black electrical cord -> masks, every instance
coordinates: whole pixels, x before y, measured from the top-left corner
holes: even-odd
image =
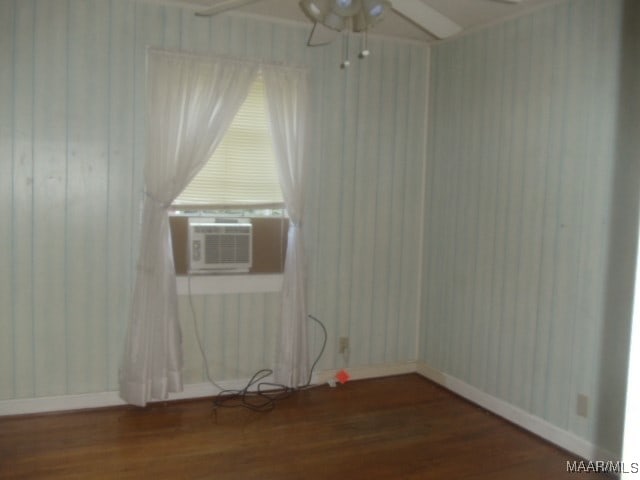
[[[282,400],[290,396],[294,391],[310,387],[314,370],[322,356],[326,347],[328,336],[326,328],[320,320],[312,315],[307,316],[317,323],[322,329],[324,335],[322,347],[311,367],[307,383],[297,388],[291,388],[284,385],[260,381],[274,374],[271,369],[261,369],[253,375],[244,388],[238,390],[230,389],[224,389],[211,378],[208,366],[208,362],[201,339],[197,323],[196,314],[192,299],[191,286],[191,276],[188,275],[188,288],[189,302],[197,341],[203,360],[205,372],[208,381],[220,391],[213,402],[214,408],[223,407],[239,407],[258,412],[268,412],[274,408],[277,401]]]
[[[259,412],[266,412],[272,410],[275,406],[276,401],[286,398],[291,394],[293,390],[283,385],[260,381],[274,373],[269,369],[262,369],[255,373],[244,388],[240,390],[222,390],[213,401],[214,408],[223,407],[240,407]],[[249,391],[253,386],[257,386],[257,390]],[[265,387],[273,387],[266,390],[262,390]]]
[[[259,371],[252,377],[244,388],[240,390],[224,390],[220,392],[213,402],[214,408],[223,407],[240,407],[259,412],[266,412],[275,408],[276,402],[284,399],[290,396],[294,391],[304,389],[310,387],[314,370],[325,350],[328,336],[326,328],[322,322],[311,314],[307,316],[316,322],[322,329],[324,334],[322,347],[314,362],[310,370],[308,380],[306,384],[294,389],[281,384],[259,381],[273,374],[272,369],[263,369]],[[249,390],[255,386],[258,388],[253,391]]]
[[[309,314],[308,317],[315,321],[322,329],[324,334],[323,343],[320,351],[318,355],[312,365],[310,370],[308,379],[307,384],[302,387],[303,388],[309,387],[311,384],[313,372],[316,366],[323,354],[325,350],[328,338],[328,334],[326,328],[322,322],[317,318]]]

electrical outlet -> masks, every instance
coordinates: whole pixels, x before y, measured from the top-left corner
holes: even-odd
[[[339,340],[339,354],[343,354],[347,352],[349,348],[349,337],[340,337]]]
[[[582,394],[578,394],[577,396],[576,411],[577,415],[581,416],[586,418],[588,415],[588,399],[587,395]]]

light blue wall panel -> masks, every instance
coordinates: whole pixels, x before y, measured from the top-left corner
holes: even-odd
[[[574,0],[435,47],[432,53],[430,135],[427,171],[424,277],[422,308],[421,359],[428,364],[617,454],[620,438],[599,433],[601,424],[615,424],[620,435],[624,381],[611,382],[606,404],[599,388],[601,378],[624,378],[625,362],[604,362],[608,355],[601,347],[609,323],[625,322],[625,318],[607,314],[609,243],[612,236],[613,182],[617,162],[616,137],[623,1]],[[576,415],[577,394],[589,396],[589,417]],[[619,347],[624,352],[624,335],[618,335]]]
[[[32,142],[33,179],[32,186],[32,252],[33,268],[32,293],[34,333],[33,337],[34,359],[34,382],[36,396],[64,394],[68,385],[67,354],[67,289],[65,285],[66,257],[65,235],[68,146],[66,141],[68,116],[67,58],[68,54],[67,45],[68,12],[65,4],[45,1],[36,1],[34,19],[34,75],[32,97],[33,107]]]
[[[0,319],[0,400],[116,390],[118,366],[126,327],[138,253],[145,145],[145,51],[150,46],[308,66],[312,72],[312,106],[305,231],[308,252],[309,310],[327,324],[330,340],[320,368],[342,367],[344,358],[336,353],[338,336],[351,336],[350,366],[414,361],[418,290],[419,215],[424,152],[427,47],[370,37],[371,57],[365,61],[356,60],[358,39],[351,39],[352,68],[339,70],[345,38],[326,48],[306,48],[309,26],[267,22],[234,14],[200,19],[190,10],[127,0],[0,0],[0,139],[0,301],[3,307]],[[212,376],[219,381],[247,377],[261,367],[272,367],[278,330],[279,295],[271,293],[195,297],[193,302]],[[188,298],[180,298],[180,316],[184,331],[185,375],[187,382],[205,381]],[[319,350],[322,338],[320,328],[311,323],[311,355]]]
[[[110,2],[109,18],[108,71],[108,126],[106,142],[108,150],[107,165],[107,186],[105,211],[107,228],[105,260],[107,265],[105,292],[107,299],[105,317],[107,352],[107,376],[104,383],[107,390],[115,390],[118,384],[117,375],[122,341],[124,337],[125,319],[129,312],[129,301],[133,278],[131,274],[135,254],[133,241],[135,203],[138,199],[139,185],[134,184],[134,136],[136,87],[133,80],[136,67],[133,45],[136,37],[134,25],[135,11],[133,2]]]
[[[419,234],[416,217],[403,216],[411,201],[401,204],[394,203],[407,189],[414,200],[420,198],[418,190],[412,188],[413,178],[420,182],[422,169],[417,163],[408,164],[401,158],[421,158],[424,133],[424,119],[408,126],[393,120],[410,114],[415,101],[422,109],[412,118],[420,118],[424,109],[424,87],[419,83],[414,85],[410,82],[426,78],[426,53],[424,49],[408,47],[393,55],[374,42],[371,47],[383,56],[369,58],[366,68],[349,70],[345,78],[335,78],[319,86],[326,100],[319,107],[321,116],[328,117],[344,114],[347,118],[346,124],[336,123],[321,131],[320,151],[327,162],[331,162],[318,183],[312,208],[320,208],[317,214],[319,225],[312,225],[315,240],[311,247],[318,249],[311,275],[310,306],[321,318],[332,322],[333,341],[329,343],[329,352],[334,352],[337,336],[349,336],[351,340],[349,361],[353,366],[410,360],[415,357],[415,346],[397,349],[397,338],[415,329],[417,293],[412,283],[403,289],[388,285],[389,278],[397,277],[397,272],[411,272],[412,264],[406,269],[398,255],[393,264],[389,259],[392,251],[399,252],[406,234],[412,244],[412,252],[418,252]],[[391,150],[398,142],[403,143],[408,134],[416,147],[409,155],[408,150]],[[328,52],[323,60],[327,69],[335,68],[337,55]],[[401,295],[409,294],[408,310],[402,312]],[[407,278],[417,280],[417,267]],[[412,76],[408,73],[415,64],[420,65]],[[407,169],[411,172],[408,184],[404,175]],[[342,92],[340,96],[332,96],[331,92]],[[353,158],[352,162],[345,162],[344,158]],[[344,361],[339,357],[338,366]]]
[[[259,369],[272,367],[275,353],[275,337],[279,312],[279,293],[266,293],[264,294],[249,294],[193,296],[191,300],[186,296],[180,298],[179,307],[180,317],[182,321],[185,349],[184,356],[186,381],[194,383],[206,381],[206,374],[196,335],[199,335],[208,362],[209,372],[213,379],[220,380],[251,377]]]
[[[0,111],[8,112],[0,117],[0,160],[0,195],[0,218],[4,219],[0,224],[0,245],[8,246],[0,249],[0,305],[4,313],[0,318],[0,330],[3,334],[0,339],[0,398],[10,398],[13,394],[15,385],[12,367],[14,363],[14,352],[13,343],[15,331],[13,325],[13,309],[12,250],[9,246],[13,244],[11,219],[12,217],[13,165],[10,160],[13,156],[14,142],[14,126],[13,73],[12,69],[4,68],[0,70]],[[12,4],[0,4],[0,30],[7,33],[0,38],[0,64],[8,65],[13,63],[14,47],[14,27],[13,23],[14,11]]]
[[[69,3],[69,26],[67,36],[68,61],[67,66],[68,109],[66,130],[67,164],[65,211],[65,260],[66,310],[68,390],[73,391],[87,387],[92,391],[102,391],[108,377],[107,368],[109,356],[108,315],[107,246],[108,217],[104,207],[109,204],[108,192],[109,170],[109,60],[109,23],[103,20],[109,17],[109,4],[98,0],[89,2],[82,0]]]
[[[12,206],[10,221],[12,261],[9,273],[11,280],[11,297],[12,301],[11,316],[13,335],[13,362],[4,366],[3,375],[13,375],[13,395],[2,395],[9,398],[35,395],[34,370],[34,335],[33,284],[32,229],[33,199],[32,190],[34,166],[33,161],[33,105],[34,66],[33,61],[34,45],[35,11],[33,2],[12,3],[14,29],[3,30],[3,37],[11,33],[13,37],[12,47],[13,83],[12,108],[3,112],[11,112],[13,127],[12,157],[8,158],[12,168],[12,185],[10,202]]]

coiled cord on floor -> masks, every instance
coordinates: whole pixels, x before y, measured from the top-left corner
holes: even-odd
[[[192,299],[191,284],[191,276],[188,275],[188,294],[195,334],[204,365],[205,375],[208,381],[220,391],[212,403],[215,409],[219,407],[243,408],[257,412],[267,412],[273,410],[277,402],[290,396],[294,391],[310,387],[314,370],[325,351],[328,336],[326,328],[320,320],[311,314],[307,316],[320,325],[324,335],[321,350],[312,364],[306,384],[295,388],[291,388],[284,385],[270,382],[262,381],[273,374],[273,369],[262,369],[256,372],[242,389],[224,389],[212,379],[208,366],[208,360],[203,345],[197,322],[196,314]]]

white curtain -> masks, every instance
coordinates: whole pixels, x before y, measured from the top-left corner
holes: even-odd
[[[275,153],[283,196],[290,219],[283,285],[282,300],[282,315],[274,375],[274,381],[292,387],[303,385],[308,381],[309,369],[305,291],[305,261],[303,249],[303,232],[302,228],[303,216],[305,147],[308,111],[308,85],[309,79],[307,70],[267,66],[263,71]]]
[[[219,143],[245,98],[259,67],[248,63],[154,50],[149,50],[147,56],[147,98],[146,157],[144,169],[145,193],[142,222],[141,243],[130,321],[120,373],[120,395],[128,403],[143,406],[149,401],[166,399],[169,392],[182,391],[182,364],[181,335],[177,312],[177,294],[167,208],[208,160]]]

